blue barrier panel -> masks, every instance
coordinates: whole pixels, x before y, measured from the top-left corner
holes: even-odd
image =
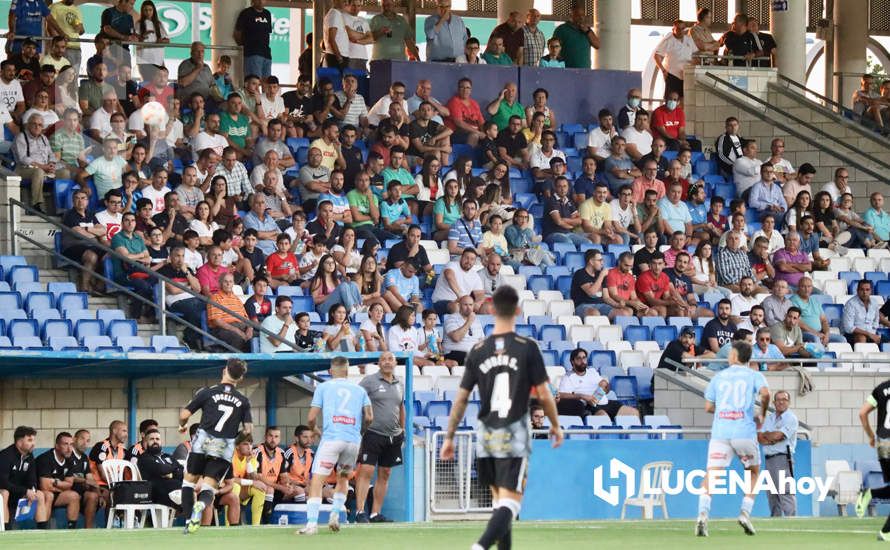
[[[648,463],[656,461],[669,461],[673,463],[668,485],[671,489],[677,486],[678,470],[683,470],[687,477],[693,470],[705,470],[708,442],[704,440],[667,440],[663,441],[629,440],[574,440],[566,440],[561,448],[552,450],[548,441],[539,440],[533,441],[533,452],[529,466],[529,478],[523,501],[522,518],[528,520],[574,520],[619,518],[625,497],[637,495],[641,470]],[[698,496],[684,489],[678,494],[665,496],[670,518],[695,518],[698,512]],[[713,495],[711,517],[737,517],[743,494]],[[799,441],[796,448],[794,467],[796,479],[811,476],[811,446],[809,441]],[[812,516],[814,495],[797,494],[798,516]],[[769,516],[766,494],[758,494],[754,509],[754,516]],[[628,507],[627,518],[640,518],[640,507]],[[743,472],[738,461],[734,459],[732,469],[738,472]],[[628,495],[628,482],[632,477],[634,486],[633,494]],[[700,485],[701,475],[690,484],[696,488]],[[661,518],[661,509],[656,507],[655,518]]]
[[[444,104],[457,93],[457,83],[460,78],[467,77],[473,81],[472,97],[479,104],[484,116],[486,107],[498,94],[506,82],[519,83],[519,69],[515,67],[442,63],[424,63],[401,61],[376,60],[371,62],[371,76],[370,97],[366,98],[369,108],[381,97],[386,94],[391,83],[397,81],[403,82],[406,86],[406,98],[414,95],[417,83],[421,79],[431,80],[433,96]]]

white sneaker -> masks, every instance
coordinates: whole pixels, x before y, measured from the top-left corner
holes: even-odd
[[[756,532],[750,520],[749,514],[745,513],[741,513],[738,517],[738,523],[743,529],[746,535],[752,536],[756,534]]]
[[[316,535],[318,531],[317,525],[307,525],[298,531],[298,534],[303,535],[311,536],[312,535]]]
[[[328,525],[329,529],[333,532],[338,532],[340,529],[339,513],[330,512],[329,514]]]

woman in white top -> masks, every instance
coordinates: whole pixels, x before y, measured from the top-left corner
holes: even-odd
[[[421,367],[434,364],[426,357],[427,343],[424,336],[424,331],[420,328],[415,326],[416,313],[414,308],[410,306],[402,306],[398,310],[387,337],[389,350],[395,352],[413,352],[415,364]]]
[[[786,227],[788,232],[796,231],[797,221],[807,215],[812,215],[812,199],[811,194],[807,191],[803,190],[798,193],[793,203],[789,208],[785,216]]]
[[[326,346],[328,351],[355,352],[359,347],[359,335],[352,328],[350,324],[346,308],[341,302],[332,306],[328,312],[328,323],[324,330],[324,335]]]
[[[370,307],[368,314],[368,319],[364,320],[360,326],[361,333],[365,340],[366,351],[376,352],[381,351],[388,351],[388,347],[382,322],[385,313],[382,304],[376,303]]]
[[[139,20],[136,26],[140,42],[164,44],[170,42],[165,29],[158,16],[157,8],[152,0],[146,0],[141,4]],[[141,77],[146,81],[152,81],[156,67],[165,66],[165,51],[163,46],[145,46],[136,48],[136,57]]]
[[[441,163],[437,155],[426,155],[423,159],[421,171],[415,177],[415,183],[420,189],[416,196],[417,200],[422,202],[423,206],[422,211],[424,216],[432,215],[434,201],[444,194],[444,189],[439,174]]]
[[[700,241],[693,255],[691,265],[695,272],[691,277],[693,284],[693,289],[696,294],[703,294],[710,291],[714,291],[721,292],[728,298],[730,294],[728,290],[718,286],[716,279],[716,274],[713,261],[713,249],[711,243],[707,241]]]
[[[75,109],[78,113],[82,113],[79,103],[77,89],[76,90],[77,71],[69,65],[62,68],[58,74],[55,83],[55,100],[54,109],[58,115],[63,115],[66,109]]]
[[[59,121],[59,117],[52,107],[49,102],[49,93],[45,90],[41,90],[36,94],[32,108],[25,112],[22,118],[23,121],[27,121],[34,113],[42,117],[44,126],[43,133],[46,135],[50,135],[54,129],[54,125]]]
[[[343,231],[337,244],[331,249],[331,253],[337,263],[337,268],[345,275],[351,275],[357,273],[362,262],[362,257],[359,251],[356,247],[356,237],[354,228],[346,227]]]
[[[769,240],[768,253],[771,257],[777,250],[784,248],[784,238],[779,231],[775,230],[775,221],[774,216],[768,215],[763,218],[761,229],[755,232],[751,238],[751,242],[755,241],[758,237],[762,236]]]
[[[195,208],[195,215],[189,227],[198,234],[201,246],[209,246],[213,244],[212,239],[212,235],[219,227],[217,223],[211,219],[211,207],[207,201],[200,201]]]
[[[545,115],[544,122],[544,129],[551,129],[557,127],[556,117],[554,112],[547,104],[549,93],[545,88],[538,88],[533,93],[533,104],[526,108],[526,117],[527,125],[531,126],[532,117],[536,112],[540,112]]]

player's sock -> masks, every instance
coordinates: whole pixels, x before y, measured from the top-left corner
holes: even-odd
[[[699,496],[699,507],[698,512],[700,517],[704,517],[707,518],[709,515],[711,504],[711,496],[707,494],[703,494]]]
[[[68,520],[67,523],[67,529],[75,529],[77,525],[77,520]]]
[[[340,514],[345,508],[345,504],[347,496],[345,493],[335,493],[333,496],[331,512],[333,514]]]
[[[513,518],[517,517],[521,508],[521,504],[517,501],[510,499],[500,499],[498,508],[494,510],[485,531],[478,541],[479,545],[487,549],[503,538],[510,529]]]
[[[871,489],[872,499],[890,499],[890,485],[879,488]]]
[[[510,527],[502,537],[497,542],[497,550],[511,550],[512,544],[512,527]]]
[[[194,490],[195,486],[193,482],[183,481],[181,492],[181,506],[184,514],[190,514],[194,504]]]
[[[264,498],[264,502],[262,510],[262,524],[268,524],[273,510],[273,500],[274,494],[267,493]]]
[[[39,529],[44,530],[48,529],[49,525],[49,521],[44,521],[40,522],[36,522],[36,528]]]
[[[742,501],[741,510],[742,513],[750,516],[754,505],[754,498],[747,496],[745,496]]]
[[[319,510],[321,503],[322,498],[309,498],[307,501],[307,526],[316,526],[318,522]]]
[[[198,494],[198,501],[204,504],[205,509],[211,506],[213,502],[215,494],[215,490],[209,488],[205,488]]]
[[[881,531],[885,533],[890,533],[890,516],[889,514],[886,520],[881,530]]]

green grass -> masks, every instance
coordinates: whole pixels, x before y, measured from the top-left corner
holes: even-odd
[[[723,549],[786,548],[826,549],[878,547],[875,535],[884,520],[877,518],[824,518],[786,520],[755,518],[756,537],[747,537],[733,520],[715,520],[710,523],[710,538],[701,540],[693,536],[693,522],[688,520],[655,521],[523,522],[514,525],[513,536],[514,549],[545,549],[606,548],[611,550],[717,548]],[[295,526],[277,527],[202,528],[196,535],[185,536],[178,530],[108,531],[104,529],[71,531],[17,531],[0,533],[0,547],[18,550],[58,547],[68,550],[96,550],[104,548],[153,548],[161,550],[191,549],[256,548],[343,549],[396,550],[404,549],[441,550],[468,549],[484,528],[483,522],[444,522],[432,524],[412,524],[346,526],[336,535],[321,529],[318,536],[306,538],[295,535]]]

